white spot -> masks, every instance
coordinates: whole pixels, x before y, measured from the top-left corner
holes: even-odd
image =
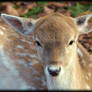
[[[33,50],[37,50],[34,46],[30,46],[31,49]]]
[[[34,67],[31,68],[33,72],[31,73],[34,74],[39,74],[39,72],[34,69],[32,68]]]
[[[35,80],[41,80],[41,78],[37,76],[35,76]]]
[[[22,60],[18,60],[18,63],[22,65],[27,68],[28,68],[28,64],[24,63],[26,62]]]
[[[0,45],[0,49],[3,49],[3,45]]]
[[[86,64],[86,63],[83,59],[82,62],[85,66]]]
[[[36,37],[35,40],[40,42],[41,41],[37,38],[39,37]]]
[[[33,42],[29,41],[25,41],[29,44],[33,44]]]
[[[46,86],[47,83],[46,82],[44,77],[42,77],[41,80],[43,85]]]
[[[24,48],[22,45],[17,45],[17,48],[25,49]]]
[[[83,54],[79,48],[78,47],[77,51],[80,56],[83,56]]]
[[[87,75],[86,77],[87,81],[89,79]]]
[[[0,30],[0,35],[3,35],[5,33],[1,31]]]
[[[20,39],[21,41],[26,42],[26,40],[22,39]]]
[[[6,30],[6,28],[4,27],[1,28],[4,30]]]
[[[26,56],[28,54],[26,53],[22,53],[16,52],[17,55],[22,56]]]
[[[33,58],[36,58],[36,56],[37,55],[33,54],[28,55]]]
[[[87,66],[92,67],[92,63]]]
[[[88,76],[91,77],[92,73],[88,73]]]
[[[10,42],[11,41],[13,41],[11,39],[7,38],[5,39]]]
[[[88,85],[86,85],[87,89],[90,89],[90,86]]]
[[[16,36],[14,37],[19,38],[19,35],[15,33],[12,33],[8,36]]]
[[[28,63],[30,66],[38,63],[38,61],[30,61],[32,62]]]

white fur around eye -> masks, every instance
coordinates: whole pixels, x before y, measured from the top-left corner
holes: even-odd
[[[39,37],[35,37],[35,41],[39,41],[39,42],[41,41],[37,38]]]

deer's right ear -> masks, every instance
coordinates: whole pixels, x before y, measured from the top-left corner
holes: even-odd
[[[2,19],[8,24],[14,28],[17,32],[24,34],[24,35],[29,34],[33,31],[34,26],[37,21],[38,20],[30,19],[26,18],[28,19],[19,17],[6,14],[1,14]]]
[[[86,15],[80,16],[74,19],[75,22],[77,26],[78,30],[80,34],[83,33],[81,34],[92,32],[92,14],[88,14]]]

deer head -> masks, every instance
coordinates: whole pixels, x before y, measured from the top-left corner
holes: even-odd
[[[33,34],[35,41],[37,45],[37,50],[39,58],[40,61],[44,68],[44,71],[47,79],[47,83],[48,89],[70,89],[74,86],[75,88],[75,84],[72,82],[77,82],[75,77],[73,76],[79,77],[78,74],[79,69],[81,69],[81,68],[78,61],[77,48],[77,41],[80,34],[82,34],[87,33],[91,31],[91,26],[88,26],[88,22],[89,20],[92,16],[92,14],[79,17],[75,18],[65,16],[59,13],[52,13],[48,15],[40,18],[36,20],[28,18],[27,19],[10,15],[5,14],[1,14],[2,17],[5,22],[13,27],[16,31],[25,36],[30,36],[30,34]]]

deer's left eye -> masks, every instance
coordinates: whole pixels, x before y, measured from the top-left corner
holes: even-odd
[[[41,46],[40,42],[38,41],[36,41],[37,46]]]
[[[74,42],[74,40],[71,40],[69,43],[69,45],[72,45]]]

